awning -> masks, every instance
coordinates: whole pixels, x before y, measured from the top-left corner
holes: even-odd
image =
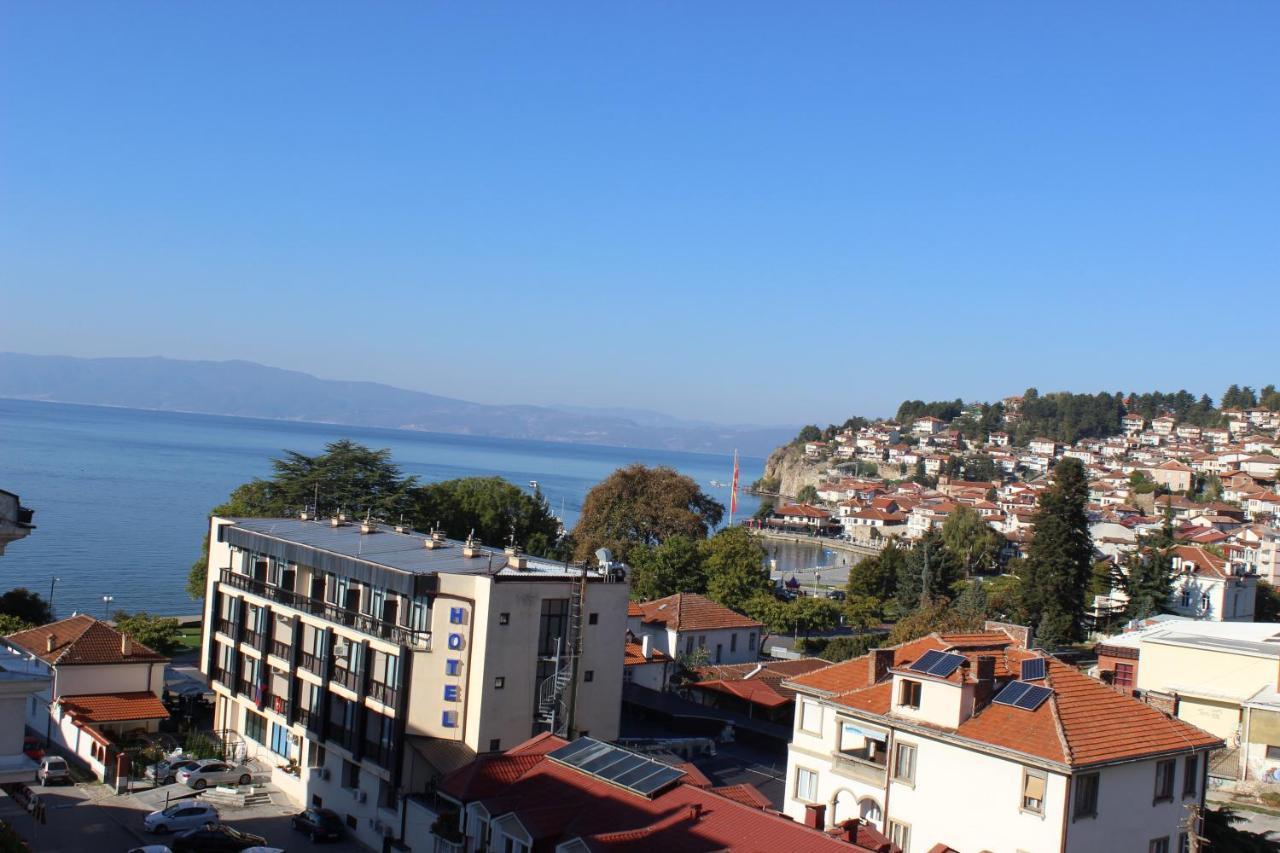
[[[862,726],[846,720],[841,720],[842,729],[842,733],[849,734],[856,734],[872,740],[883,742],[887,742],[887,733]]]

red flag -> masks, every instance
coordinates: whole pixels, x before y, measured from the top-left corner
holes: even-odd
[[[733,473],[731,487],[731,496],[730,517],[732,518],[737,509],[737,499],[739,479],[739,463],[737,451],[735,450]]]

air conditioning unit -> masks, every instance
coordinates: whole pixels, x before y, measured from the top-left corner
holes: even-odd
[[[327,768],[321,767],[316,769],[315,774],[320,780],[327,781],[330,779],[330,772]]]
[[[340,658],[346,658],[350,652],[350,646],[348,643],[338,642],[333,647],[333,656]]]

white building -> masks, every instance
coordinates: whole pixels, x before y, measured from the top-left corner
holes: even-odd
[[[50,678],[35,668],[5,660],[5,666],[0,666],[0,784],[31,782],[35,779],[37,764],[24,753],[25,722],[27,709],[33,702],[39,703],[34,694],[47,689]]]
[[[800,821],[811,803],[825,805],[830,823],[858,815],[881,829],[907,853],[921,853],[940,843],[958,850],[1016,851],[1179,850],[1186,803],[1203,804],[1208,754],[1223,741],[1123,695],[1051,657],[1024,648],[1012,638],[1018,632],[992,631],[978,634],[931,636],[807,674],[786,683],[799,692],[793,740],[789,748],[785,813]]]
[[[713,664],[731,664],[757,661],[760,653],[759,643],[763,630],[762,623],[716,603],[701,595],[690,593],[678,593],[661,599],[633,604],[627,628],[641,643],[648,637],[652,649],[674,658],[681,656],[690,657],[700,650],[705,650],[707,662]]]
[[[35,526],[32,522],[33,516],[33,510],[23,507],[18,496],[0,489],[0,555],[3,555],[6,546],[12,542],[27,536]]]
[[[329,807],[345,817],[359,841],[375,848],[400,832],[404,793],[422,790],[428,781],[484,752],[496,752],[549,729],[613,739],[619,730],[627,590],[621,567],[578,568],[435,535],[334,519],[212,519],[202,665],[216,694],[215,728],[239,733],[255,756],[272,765],[272,781],[297,804]]]

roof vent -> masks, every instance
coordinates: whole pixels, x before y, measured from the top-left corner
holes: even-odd
[[[299,515],[299,519],[304,521],[309,520],[310,514],[308,510],[304,508]]]
[[[367,520],[361,523],[360,530],[361,534],[369,534],[376,533],[378,530],[376,526],[373,522]]]
[[[525,570],[528,566],[527,556],[519,553],[517,549],[513,545],[505,547],[505,552],[507,559],[507,567],[517,570]]]
[[[341,516],[336,515],[330,518],[330,525],[335,528],[341,526],[343,522]]]
[[[425,540],[424,544],[427,549],[435,549],[447,547],[447,540],[443,531],[437,527],[431,531],[430,537]]]
[[[479,541],[474,538],[474,530],[472,530],[464,544],[463,551],[463,556],[469,558],[480,556],[482,553]]]
[[[46,636],[46,652],[52,652],[55,647],[55,639],[52,633]]]
[[[121,655],[128,658],[132,653],[132,641],[129,635],[125,634],[121,634]]]

